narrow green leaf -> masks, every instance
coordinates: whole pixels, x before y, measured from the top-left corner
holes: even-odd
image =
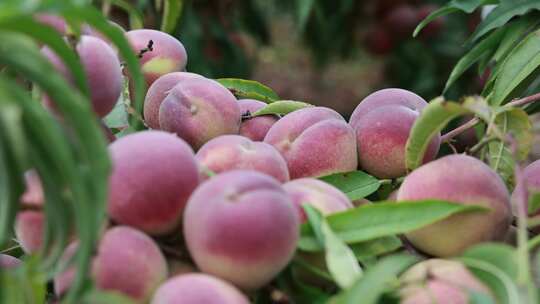
[[[367,269],[363,277],[356,282],[351,288],[339,294],[331,299],[329,303],[332,304],[354,304],[358,303],[367,304],[376,304],[381,295],[392,285],[392,283],[397,281],[400,273],[415,262],[418,261],[416,257],[409,255],[393,255],[380,260],[376,265],[371,268]]]
[[[270,88],[258,82],[250,80],[237,79],[233,78],[222,78],[216,80],[232,92],[236,96],[239,98],[247,98],[256,99],[267,103],[271,103],[280,99],[278,95]]]
[[[499,243],[482,243],[466,250],[462,255],[462,257],[478,259],[489,263],[504,271],[508,276],[514,280],[517,278],[518,268],[518,258],[516,249],[507,244]]]
[[[446,83],[443,92],[444,94],[452,84],[468,69],[476,62],[480,60],[485,55],[489,52],[493,50],[495,46],[499,44],[501,39],[505,35],[506,31],[505,29],[500,29],[495,31],[483,40],[477,44],[466,54],[462,57],[454,67]]]
[[[540,2],[536,0],[501,0],[499,5],[489,14],[487,16],[478,26],[472,35],[470,41],[474,42],[488,32],[505,24],[514,17],[522,15],[532,10],[540,10]]]
[[[520,18],[513,22],[510,22],[505,28],[505,34],[493,58],[497,62],[499,62],[507,56],[510,52],[519,42],[527,34],[537,25],[539,21],[532,16],[525,16],[527,17]]]
[[[518,160],[524,160],[527,156],[532,146],[532,126],[527,114],[524,110],[516,108],[510,108],[498,113],[493,123],[501,134],[511,134],[518,144]],[[495,171],[499,173],[505,182],[509,185],[514,185],[514,157],[508,143],[503,139],[490,142],[487,146],[489,164]]]
[[[504,103],[515,89],[530,75],[540,66],[540,30],[537,31],[527,36],[519,45],[515,47],[502,64],[500,71],[495,81],[492,94],[489,99],[490,104],[495,105],[500,105]]]
[[[457,103],[446,101],[442,98],[437,98],[429,103],[422,111],[413,126],[409,137],[406,144],[406,165],[409,170],[413,170],[421,165],[426,149],[433,138],[452,120],[461,115],[469,113],[469,111],[459,104]]]
[[[535,189],[534,191],[530,191],[533,189],[529,189],[528,209],[528,215],[535,215],[540,209],[540,189]]]
[[[294,111],[302,109],[308,107],[314,107],[311,104],[303,102],[288,100],[278,100],[280,101],[275,101],[267,105],[259,110],[251,114],[252,118],[253,117],[265,115],[285,115]]]
[[[325,251],[325,257],[327,268],[335,282],[342,288],[348,288],[361,276],[362,271],[351,249],[341,240],[336,236],[320,212],[307,203],[304,207],[309,222],[316,234],[319,243],[323,244]]]
[[[349,244],[366,241],[382,237],[395,235],[412,231],[433,223],[458,213],[465,212],[472,212],[487,211],[485,207],[458,204],[439,200],[423,200],[425,201],[391,202],[383,202],[375,204],[365,205],[328,216],[327,220],[332,230],[344,241]],[[320,245],[315,241],[312,230],[304,226],[301,232],[301,237],[298,244],[300,249],[309,251],[320,250]]]
[[[299,30],[299,32],[303,32],[307,21],[312,11],[315,1],[313,0],[306,0],[302,1],[295,1],[298,6],[296,10],[297,14],[297,26]]]
[[[164,7],[161,28],[161,30],[168,33],[172,33],[174,30],[182,13],[183,7],[183,0],[164,0]]]
[[[318,178],[332,185],[340,190],[347,195],[348,198],[352,201],[363,198],[377,191],[381,184],[379,180],[372,176],[362,171],[351,171],[353,172],[342,173],[338,173]]]
[[[401,248],[402,244],[401,240],[395,236],[387,236],[368,241],[357,243],[351,244],[350,247],[353,252],[358,259],[362,259],[370,257],[375,257],[380,255],[389,253]]]
[[[421,30],[434,20],[440,17],[459,11],[457,8],[453,7],[449,4],[446,5],[441,7],[433,12],[418,24],[413,33],[413,37],[417,37]]]
[[[129,20],[130,24],[130,29],[140,29],[144,27],[143,24],[143,17],[142,15],[132,4],[125,0],[107,0],[109,3],[114,5],[124,10],[128,15]]]

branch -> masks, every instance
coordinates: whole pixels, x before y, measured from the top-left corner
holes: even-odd
[[[464,124],[452,130],[441,136],[441,142],[443,143],[448,142],[457,136],[461,134],[474,126],[481,121],[477,118],[473,118]],[[511,107],[517,107],[521,106],[540,100],[540,92],[532,95],[519,99],[512,101],[504,106]]]

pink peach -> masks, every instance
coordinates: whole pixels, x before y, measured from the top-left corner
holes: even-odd
[[[241,122],[239,134],[243,136],[247,137],[254,141],[263,141],[270,127],[280,118],[273,115],[265,115],[246,119]],[[261,109],[265,107],[267,104],[263,102],[257,100],[249,99],[242,99],[237,101],[242,115],[247,114],[252,114]]]

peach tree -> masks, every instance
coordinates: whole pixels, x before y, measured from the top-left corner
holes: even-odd
[[[225,303],[538,303],[540,297],[538,231],[540,173],[536,162],[525,167],[535,133],[529,115],[538,112],[540,57],[539,0],[453,0],[426,17],[411,34],[415,36],[436,18],[453,13],[470,13],[495,4],[465,43],[468,52],[455,64],[441,96],[429,102],[404,89],[389,89],[375,92],[362,101],[349,122],[333,110],[279,97],[271,88],[255,81],[231,78],[210,79],[185,71],[187,56],[182,44],[170,34],[179,17],[182,1],[157,1],[162,31],[143,30],[141,14],[126,1],[101,1],[102,8],[115,5],[129,12],[131,29],[126,34],[90,1],[12,1],[0,2],[0,302],[5,303],[166,303],[213,301]],[[481,93],[454,101],[445,99],[445,92],[471,67],[491,71]],[[438,152],[440,144],[455,149],[460,135],[473,129],[475,140],[461,151]],[[440,135],[450,123],[467,116],[465,123]]]

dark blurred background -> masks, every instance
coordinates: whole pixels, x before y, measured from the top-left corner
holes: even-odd
[[[254,0],[187,0],[183,2],[181,20],[174,33],[184,44],[188,52],[188,71],[215,78],[228,77],[247,78],[259,81],[271,87],[284,99],[299,100],[332,107],[347,117],[361,99],[375,90],[386,87],[398,87],[411,90],[429,100],[439,95],[453,66],[464,52],[463,44],[480,20],[480,15],[454,14],[447,18],[442,18],[429,25],[417,38],[412,38],[413,28],[428,14],[448,1],[441,0],[426,1],[414,0],[278,0],[274,1]],[[452,98],[480,91],[483,82],[473,70],[459,79],[446,96]],[[156,13],[155,0],[131,0],[133,4],[145,14],[144,27],[158,29],[160,13]],[[111,18],[127,27],[128,21],[124,11],[112,10]]]

